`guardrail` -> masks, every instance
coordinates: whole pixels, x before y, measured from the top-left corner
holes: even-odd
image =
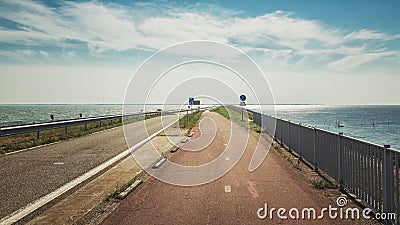
[[[400,162],[400,151],[391,149],[389,145],[381,146],[361,140],[346,136],[341,133],[335,133],[321,129],[291,122],[287,120],[281,119],[266,115],[261,114],[251,110],[247,110],[253,114],[253,121],[258,125],[263,128],[263,132],[268,134],[289,151],[295,151],[298,155],[309,163],[317,170],[321,170],[336,180],[342,188],[346,189],[361,199],[372,208],[378,212],[393,216],[395,214],[394,218],[385,218],[389,221],[395,224],[399,224],[400,216],[400,178],[399,174]]]
[[[180,112],[186,110],[178,110],[174,111],[163,111],[147,112],[134,114],[124,115],[117,115],[97,117],[86,118],[57,121],[33,124],[22,125],[6,127],[0,127],[0,137],[10,135],[20,134],[32,132],[37,132],[39,138],[39,132],[45,130],[60,128],[65,128],[67,133],[67,128],[72,126],[83,125],[96,122],[100,122],[101,127],[101,122],[106,121],[120,119],[125,118],[123,119],[128,119],[133,117],[146,116],[152,116],[156,115],[173,113]]]

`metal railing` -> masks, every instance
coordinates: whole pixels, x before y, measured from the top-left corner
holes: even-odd
[[[354,194],[375,210],[380,213],[396,214],[395,219],[388,220],[395,224],[399,224],[400,210],[400,178],[399,174],[400,162],[400,151],[391,148],[387,145],[381,146],[361,140],[346,136],[341,133],[335,133],[321,129],[291,122],[287,120],[277,118],[259,113],[254,111],[247,110],[253,114],[253,121],[262,128],[263,131],[271,136],[289,151],[295,151],[299,156],[307,161],[317,170],[321,170],[334,179],[345,189]]]
[[[163,111],[147,112],[125,115],[118,115],[95,117],[77,119],[65,120],[49,122],[33,124],[20,125],[16,126],[2,127],[0,129],[0,137],[5,136],[33,132],[37,132],[38,137],[40,131],[41,131],[59,128],[67,128],[72,126],[83,125],[96,122],[100,122],[100,124],[105,121],[116,120],[127,119],[135,117],[144,116],[154,116],[164,114],[162,115],[180,112],[186,110],[175,110],[173,111]]]

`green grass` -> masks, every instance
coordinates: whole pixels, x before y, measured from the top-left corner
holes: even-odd
[[[187,128],[189,132],[194,126],[195,126],[197,122],[200,118],[203,112],[201,111],[197,112],[192,114],[186,115],[179,120],[179,124],[180,128]]]
[[[212,112],[216,112],[220,114],[225,117],[225,118],[230,119],[230,116],[228,112],[225,107],[221,106],[218,107],[211,110]]]
[[[320,189],[325,189],[327,186],[326,182],[324,180],[320,179],[312,179],[311,182],[315,188]]]
[[[250,121],[249,126],[250,124],[250,129],[258,133],[261,133],[262,132],[262,128],[258,125],[252,121]]]
[[[106,121],[98,122],[89,123],[85,125],[81,125],[73,126],[68,127],[67,132],[65,132],[65,128],[59,128],[47,130],[40,131],[39,140],[37,137],[37,132],[27,133],[14,135],[10,136],[0,137],[0,154],[4,154],[10,152],[33,147],[65,140],[80,137],[103,130],[110,129],[115,127],[122,126],[122,119],[115,119]],[[159,115],[149,115],[145,117],[138,117],[126,118],[123,123],[130,123],[139,121],[145,119],[150,119]]]
[[[312,179],[311,182],[315,188],[320,189],[334,189],[338,187],[336,184],[331,182],[331,181],[321,178],[315,178],[317,179]]]
[[[153,114],[151,115],[146,115],[145,118],[146,120],[152,118],[160,116],[159,114]]]
[[[211,110],[212,112],[216,112],[228,119],[229,119],[245,128],[248,128],[258,133],[261,133],[262,131],[261,127],[253,122],[252,120],[248,121],[242,121],[241,111],[240,114],[237,110],[238,108],[234,109],[236,108],[231,107],[229,110],[229,113],[225,106],[220,106]],[[252,114],[250,113],[248,113],[248,118],[252,118]]]

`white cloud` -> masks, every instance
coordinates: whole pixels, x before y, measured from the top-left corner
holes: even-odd
[[[169,13],[168,17],[150,17],[144,20],[144,22],[140,25],[140,29],[145,35],[143,45],[153,49],[159,49],[178,42],[203,39],[208,40],[218,41],[226,43],[228,42],[225,29],[228,30],[226,22],[216,17],[208,15],[203,15],[195,13],[181,12],[183,13]]]
[[[6,50],[2,50],[1,52],[0,50],[0,55],[3,56],[14,58],[18,58],[22,59],[23,58],[27,58],[33,55],[34,55],[34,51],[30,50],[18,50],[14,51]]]
[[[327,67],[331,69],[339,71],[343,71],[350,70],[359,66],[365,63],[366,63],[385,57],[391,56],[395,56],[399,54],[399,52],[375,52],[373,53],[365,53],[354,55],[349,55],[342,58],[336,61],[334,61],[328,64]]]
[[[298,50],[304,49],[305,45],[310,41],[318,42],[326,46],[331,46],[340,42],[336,30],[329,29],[320,24],[316,21],[294,18],[287,14],[280,11],[274,13],[266,14],[262,16],[251,18],[237,18],[232,21],[232,28],[235,32],[236,38],[251,42],[260,43],[267,41],[272,41],[279,45]]]
[[[140,42],[136,40],[142,36],[136,31],[135,24],[127,13],[127,12],[121,9],[111,8],[91,2],[89,3],[70,3],[61,10],[63,14],[73,18],[73,22],[68,27],[75,27],[78,38],[75,38],[88,43],[89,49],[95,52],[101,52],[109,50],[121,51],[137,47]]]
[[[47,41],[51,41],[53,39],[47,34],[30,30],[0,30],[0,41],[19,45],[41,45]]]
[[[217,41],[234,45],[249,53],[257,53],[263,57],[268,56],[268,60],[290,64],[289,61],[296,58],[298,64],[304,63],[311,58],[321,61],[329,61],[331,56],[342,58],[330,63],[328,68],[351,68],[373,60],[384,55],[377,46],[365,43],[366,40],[379,40],[383,42],[392,39],[398,38],[398,35],[389,35],[373,30],[363,29],[350,32],[326,26],[318,21],[299,18],[289,13],[278,11],[254,17],[241,17],[240,13],[208,5],[200,4],[185,8],[169,7],[158,7],[154,3],[136,4],[129,7],[112,4],[95,2],[62,2],[63,6],[57,9],[48,7],[40,3],[32,1],[16,1],[6,0],[0,11],[0,17],[13,21],[19,24],[18,30],[0,28],[0,41],[25,46],[70,48],[71,56],[75,57],[83,49],[76,49],[76,45],[70,44],[69,40],[85,44],[92,54],[104,54],[110,51],[116,52],[137,49],[142,49],[154,51],[182,41],[201,39]]]
[[[351,32],[351,33],[346,35],[344,38],[346,41],[359,40],[371,40],[375,39],[382,40],[387,40],[393,38],[386,34],[371,30],[364,29],[360,29],[362,30]]]
[[[50,59],[51,54],[49,52],[41,50],[39,50],[39,53],[45,57],[49,59]]]
[[[6,42],[18,44],[28,44],[40,46],[52,45],[56,46],[62,44],[66,40],[77,40],[86,43],[90,50],[94,52],[102,52],[110,50],[119,51],[135,48],[138,43],[134,38],[139,36],[133,21],[131,21],[126,11],[120,9],[112,8],[94,2],[82,3],[78,3],[68,2],[58,10],[47,8],[37,3],[31,2],[25,5],[18,1],[13,2],[9,2],[10,7],[20,8],[18,12],[14,12],[9,10],[2,10],[1,13],[3,18],[22,24],[19,28],[23,30],[8,30],[2,29],[0,35],[0,40]]]

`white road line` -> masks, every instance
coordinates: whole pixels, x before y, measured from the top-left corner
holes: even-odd
[[[225,186],[225,192],[231,192],[231,186]]]
[[[116,156],[85,173],[82,175],[67,183],[63,186],[50,193],[43,197],[34,201],[5,217],[0,220],[0,225],[6,225],[11,224],[16,222],[58,197],[90,178],[111,165],[125,157],[130,153],[135,151],[138,149],[150,140],[174,124],[177,120],[143,140]]]

